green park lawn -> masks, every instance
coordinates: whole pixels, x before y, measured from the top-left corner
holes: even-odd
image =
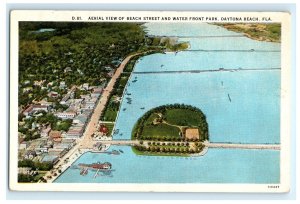
[[[145,136],[153,138],[159,138],[168,137],[166,138],[175,137],[180,137],[179,132],[180,132],[179,128],[172,126],[171,126],[164,124],[158,124],[156,125],[150,125],[144,126],[144,127],[143,131],[142,136]]]
[[[171,124],[174,124],[182,126],[198,126],[201,122],[201,115],[198,113],[194,111],[185,109],[169,109],[171,110],[166,110],[165,117],[166,117],[166,121]]]

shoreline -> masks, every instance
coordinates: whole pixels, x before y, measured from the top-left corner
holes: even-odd
[[[79,159],[86,153],[90,152],[95,153],[104,153],[109,149],[111,145],[106,145],[106,147],[103,151],[88,149],[79,149],[72,154],[71,155],[69,160],[65,163],[60,166],[56,171],[58,171],[59,168],[61,171],[61,173],[57,172],[54,172],[58,175],[57,176],[51,175],[53,177],[50,179],[46,179],[48,184],[48,182],[52,183],[57,179],[67,170]]]
[[[94,150],[90,148],[79,148],[82,146],[82,142],[88,138],[84,138],[84,135],[87,134],[88,130],[88,124],[86,128],[82,137],[73,148],[69,150],[69,152],[61,158],[63,162],[66,159],[63,159],[67,154],[71,152],[74,147],[74,152],[70,153],[69,160],[65,163],[59,164],[57,168],[56,166],[57,164],[49,171],[44,175],[44,177],[47,182],[48,183],[52,183],[69,168],[71,167],[73,163],[81,157],[84,153],[88,152],[99,153],[107,151],[110,147],[108,144],[108,148],[104,148],[106,149],[101,151]],[[135,53],[131,54],[124,58],[122,62],[118,68],[116,70],[115,75],[121,66],[122,69],[119,74],[120,76],[127,63],[134,57],[143,54],[151,53],[154,50],[152,50],[140,53]],[[104,96],[100,96],[98,103],[96,107],[93,112],[94,115],[95,111],[95,110],[101,102],[101,97],[103,97]],[[123,95],[128,83],[128,82],[132,75],[133,71],[132,71],[129,78],[123,91]],[[113,83],[111,79],[105,89],[105,91],[107,87]],[[115,125],[112,131],[113,132],[116,126]],[[90,118],[89,123],[91,123],[91,119]],[[97,141],[101,143],[102,140]],[[49,179],[48,176],[52,176]],[[111,136],[111,140],[113,139]],[[61,171],[60,173],[57,171]],[[60,163],[61,161],[57,162]],[[56,174],[56,176],[53,175]],[[107,96],[106,99],[108,98]],[[122,99],[123,101],[123,96]],[[39,183],[41,182],[40,180]]]
[[[246,37],[257,41],[264,42],[281,43],[281,36],[269,36],[274,33],[269,33],[270,31],[267,27],[261,28],[256,31],[256,32],[260,33],[260,35],[256,36],[252,33],[251,28],[250,28],[246,26],[251,25],[255,27],[255,29],[259,28],[260,25],[266,25],[263,23],[212,23],[212,25],[220,26],[221,27],[229,31],[235,32],[237,33],[241,33]],[[265,33],[265,35],[263,34],[261,33]]]

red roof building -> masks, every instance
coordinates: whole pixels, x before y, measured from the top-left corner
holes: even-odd
[[[99,132],[106,135],[107,133],[108,135],[108,128],[104,125],[101,124],[99,130]]]

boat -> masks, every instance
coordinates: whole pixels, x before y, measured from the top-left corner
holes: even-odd
[[[84,169],[85,171],[90,170],[98,170],[103,171],[110,170],[112,167],[111,163],[107,162],[101,163],[102,162],[98,162],[96,163],[88,164],[82,163],[78,164],[79,167],[83,169],[81,172],[85,172],[83,171]]]
[[[110,153],[114,155],[119,155],[121,153],[119,151],[115,150],[114,150]]]
[[[228,98],[231,103],[231,98],[228,92]]]
[[[80,175],[82,175],[83,176],[88,174],[88,169],[84,168],[80,171]]]
[[[119,152],[124,153],[120,148],[119,151]]]

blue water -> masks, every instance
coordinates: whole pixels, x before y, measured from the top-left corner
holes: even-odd
[[[204,52],[184,51],[186,52],[180,52],[176,54],[172,53],[166,54],[154,54],[141,58],[136,66],[135,72],[168,71],[196,70],[217,70],[221,68],[228,69],[259,69],[280,68],[280,63],[276,58],[280,59],[280,52],[266,52],[264,53],[258,52]],[[257,63],[262,62],[264,63]]]
[[[87,153],[74,163],[74,165],[81,163],[90,163],[100,161],[108,161],[113,165],[113,170],[110,175],[104,175],[94,178],[95,172],[91,171],[85,176],[79,176],[80,170],[70,168],[59,177],[55,182],[66,183],[76,182],[99,183],[159,183],[163,182],[174,183],[276,183],[280,181],[272,175],[279,175],[279,152],[270,151],[240,150],[231,150],[211,149],[204,157],[192,157],[188,158],[182,157],[167,157],[145,156],[137,156],[132,152],[130,147],[111,147],[111,149],[121,150],[125,153],[118,155],[113,155],[94,153]]]
[[[155,23],[147,23],[148,34],[165,35],[194,36],[225,36],[210,38],[181,38],[180,41],[189,41],[191,49],[232,50],[236,51],[206,52],[193,51],[165,54],[155,54],[143,57],[136,65],[134,72],[204,70],[216,70],[220,68],[237,69],[241,71],[225,72],[177,73],[142,74],[138,73],[133,73],[127,87],[127,91],[132,99],[132,103],[128,104],[126,98],[122,102],[116,125],[120,132],[113,139],[129,139],[134,125],[138,118],[151,108],[168,103],[184,103],[198,107],[205,113],[209,126],[209,136],[211,142],[254,143],[280,143],[280,70],[273,70],[269,68],[280,68],[280,44],[256,41],[243,37],[238,34],[213,25],[205,24],[183,24],[179,23],[159,25]],[[112,163],[114,170],[111,176],[103,176],[93,179],[92,171],[86,176],[79,176],[79,169],[69,169],[54,182],[90,182],[113,183],[240,183],[278,183],[280,179],[279,156],[279,151],[265,150],[210,149],[204,157],[188,158],[141,156],[134,155],[130,147],[116,147],[112,146],[111,149],[122,149],[125,153],[117,156],[113,155],[89,153],[84,154],[76,163],[90,163],[100,161],[108,161]],[[239,50],[248,50],[255,48],[254,52],[235,52]],[[263,70],[246,71],[242,69],[265,69]],[[262,49],[265,52],[255,52]],[[229,93],[231,101],[227,98]],[[138,79],[134,84],[133,79]]]

